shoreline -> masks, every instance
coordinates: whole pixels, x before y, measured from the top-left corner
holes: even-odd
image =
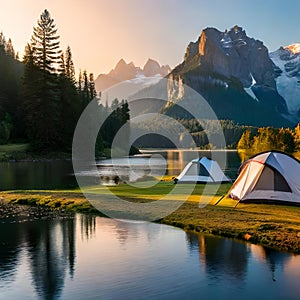
[[[234,210],[231,204],[225,198],[225,205],[217,205],[209,204],[200,209],[197,201],[187,200],[184,204],[171,214],[154,222],[174,226],[180,228],[186,231],[192,231],[198,233],[205,233],[223,237],[232,238],[245,241],[279,251],[300,254],[300,207],[266,204],[239,204]],[[79,190],[70,190],[66,191],[4,191],[0,192],[0,223],[7,221],[7,214],[14,215],[30,213],[29,215],[36,217],[36,213],[41,217],[69,217],[75,213],[83,213],[94,214],[100,216],[105,216],[90,204]],[[149,199],[141,198],[136,199],[130,199],[130,201],[141,202],[149,201]]]

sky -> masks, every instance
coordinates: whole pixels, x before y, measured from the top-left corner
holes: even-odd
[[[138,66],[143,66],[149,58],[155,59],[161,64],[168,64],[173,67],[182,62],[186,48],[190,41],[196,41],[204,28],[213,27],[223,31],[237,25],[244,28],[248,36],[261,40],[272,51],[289,44],[300,42],[300,28],[299,24],[300,0],[160,0],[16,0],[0,0],[0,29],[6,38],[11,38],[15,49],[22,56],[25,46],[30,40],[34,27],[44,9],[48,10],[54,20],[60,36],[61,49],[65,51],[69,44],[71,48],[76,71],[85,69],[96,76],[100,74],[109,72],[122,57],[128,63],[132,61]]]

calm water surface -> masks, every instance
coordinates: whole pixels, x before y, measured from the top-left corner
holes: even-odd
[[[54,189],[71,188],[77,186],[76,180],[73,173],[72,161],[54,160],[52,161],[19,162],[0,162],[0,190],[29,189]]]
[[[273,299],[299,299],[300,291],[299,279],[300,271],[300,256],[296,256],[267,250],[259,246],[211,236],[188,233],[173,227],[151,223],[130,223],[92,216],[76,215],[75,218],[56,220],[30,220],[20,223],[7,223],[0,224],[1,233],[0,238],[1,249],[0,256],[0,299]]]
[[[114,177],[117,175],[127,182],[141,179],[148,175],[157,176],[165,175],[178,176],[187,163],[193,159],[203,156],[211,157],[211,151],[206,151],[158,150],[154,151],[144,150],[144,156],[116,159],[113,161],[109,159],[98,161],[98,169],[96,174],[90,171],[90,166],[86,165],[86,170],[79,174],[88,178],[88,182],[92,184],[114,184]],[[15,162],[0,162],[0,190],[27,189],[59,189],[76,187],[77,185],[73,170],[72,161],[58,161]],[[237,178],[237,172],[241,162],[239,157],[236,151],[227,151],[227,164],[224,170],[226,175],[233,179]]]

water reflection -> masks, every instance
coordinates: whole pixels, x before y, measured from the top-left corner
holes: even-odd
[[[94,237],[95,236],[96,228],[96,216],[89,215],[91,216],[85,215],[79,215],[80,223],[81,234],[81,238],[84,239],[89,240],[89,239]]]
[[[18,266],[18,262],[21,249],[20,245],[22,244],[22,238],[20,230],[16,230],[16,224],[0,224],[1,231],[0,238],[0,287],[9,282],[13,281],[17,266]],[[14,234],[11,233],[14,232]]]
[[[93,298],[117,298],[121,297],[130,299],[139,298],[142,294],[145,298],[179,299],[180,295],[192,298],[200,296],[208,297],[212,291],[232,290],[231,298],[235,299],[244,292],[255,296],[263,285],[265,290],[260,291],[262,298],[267,292],[272,299],[280,299],[276,294],[285,292],[286,299],[296,299],[299,294],[298,278],[300,273],[300,256],[272,251],[257,245],[202,234],[186,233],[178,229],[163,225],[147,223],[129,223],[87,215],[77,215],[73,218],[50,220],[39,220],[20,223],[0,223],[0,294],[6,299],[17,299],[23,296],[25,290],[41,299],[67,299],[88,297]],[[253,289],[257,285],[257,290]]]
[[[236,282],[245,280],[249,267],[249,261],[253,258],[257,261],[266,266],[270,275],[269,279],[275,282],[277,272],[282,271],[282,269],[286,269],[286,273],[290,273],[288,270],[292,260],[300,266],[300,256],[292,255],[286,253],[274,251],[259,245],[250,244],[230,239],[225,239],[213,236],[187,232],[187,239],[189,247],[191,252],[199,251],[199,259],[201,264],[205,270],[206,274],[212,277],[216,277],[216,274],[225,274],[235,280]],[[298,277],[300,273],[300,267],[298,270]]]
[[[51,189],[68,188],[77,186],[76,180],[73,175],[72,161],[57,160],[59,161],[52,160],[47,161],[23,162],[0,162],[0,190],[29,189]]]
[[[32,282],[38,296],[42,299],[54,299],[59,297],[64,286],[65,271],[69,270],[69,276],[73,278],[75,270],[75,260],[76,256],[75,251],[75,228],[76,220],[75,218],[60,220],[42,220],[31,222],[1,224],[1,229],[0,242],[1,246],[0,259],[0,276],[3,288],[10,283],[17,274],[19,265],[22,264],[20,256],[21,250],[28,261]]]
[[[300,257],[298,256],[292,256],[286,253],[279,252],[273,251],[269,249],[266,249],[258,245],[251,244],[249,247],[251,250],[252,255],[259,261],[265,264],[266,264],[270,271],[270,276],[275,283],[276,279],[276,272],[280,270],[284,266],[289,264],[289,261],[293,259],[293,257],[298,257],[298,261],[300,264]]]
[[[196,249],[199,251],[199,255],[200,261],[205,270],[207,274],[213,277],[217,274],[221,274],[225,273],[233,279],[239,281],[243,281],[246,275],[249,256],[250,249],[245,243],[241,243],[230,239],[225,239],[207,235],[190,233],[187,233],[187,240],[191,249]]]

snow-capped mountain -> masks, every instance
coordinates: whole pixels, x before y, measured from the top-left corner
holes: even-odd
[[[219,119],[230,119],[242,124],[261,126],[290,126],[295,120],[290,114],[290,107],[287,103],[292,104],[293,108],[298,105],[296,99],[285,101],[285,95],[277,92],[279,68],[274,67],[274,63],[271,59],[267,48],[263,42],[247,36],[245,30],[237,25],[232,28],[223,32],[215,28],[208,28],[204,29],[196,42],[191,42],[187,47],[183,62],[173,69],[168,76],[168,84],[167,91],[169,103],[164,107],[166,114],[173,114],[183,118],[185,113],[175,109],[173,104],[185,101],[189,106],[193,106],[193,99],[188,93],[188,86],[203,96],[216,114]],[[296,54],[293,60],[289,58],[285,73],[295,76],[297,68],[296,63]],[[289,54],[291,50],[284,50]],[[300,99],[297,100],[300,106]]]
[[[146,87],[152,84],[157,83],[159,79],[166,76],[171,70],[169,66],[167,65],[160,66],[158,62],[154,60],[149,58],[145,64],[143,68],[135,66],[133,62],[127,63],[122,59],[116,64],[115,68],[111,70],[108,74],[100,74],[95,81],[95,86],[97,91],[102,92],[110,88],[115,85],[120,83],[126,81],[142,88]]]
[[[285,47],[284,48],[289,50],[294,54],[299,54],[300,52],[300,43],[294,43],[296,44],[292,44]]]
[[[116,97],[120,99],[142,99],[146,100],[137,108],[141,111],[146,112],[151,108],[152,112],[157,111],[180,118],[192,118],[176,104],[180,102],[190,107],[192,111],[206,110],[196,103],[194,95],[190,94],[191,89],[201,95],[206,101],[219,119],[229,119],[241,124],[257,126],[294,126],[300,121],[300,43],[282,47],[271,54],[263,42],[248,36],[243,28],[236,25],[229,30],[221,31],[211,27],[203,29],[197,41],[189,43],[186,49],[183,62],[170,71],[168,66],[160,66],[156,61],[149,59],[143,68],[136,67],[132,62],[128,64],[122,59],[109,74],[99,76],[96,81],[97,90],[107,92],[102,94],[104,99],[111,101]],[[168,100],[161,102],[152,102],[154,98]],[[164,76],[166,80],[159,80]]]
[[[285,47],[281,47],[277,50],[269,54],[275,65],[276,79],[276,84],[278,92],[285,100],[287,105],[288,111],[294,118],[298,122],[300,111],[300,43],[297,44],[293,44]]]

